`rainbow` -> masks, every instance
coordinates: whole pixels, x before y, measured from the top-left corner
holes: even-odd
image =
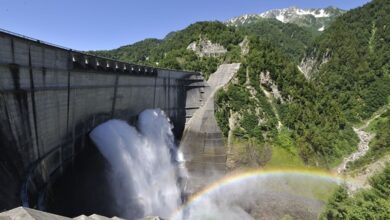
[[[282,169],[251,169],[232,173],[226,176],[207,186],[195,194],[191,196],[185,204],[184,204],[173,214],[171,219],[175,219],[181,211],[194,205],[200,202],[204,198],[221,189],[228,186],[232,186],[236,185],[241,184],[252,179],[258,178],[279,177],[287,176],[300,177],[312,178],[325,181],[332,182],[339,184],[346,182],[347,180],[333,173],[321,170],[308,168],[304,169],[298,169],[284,168]]]

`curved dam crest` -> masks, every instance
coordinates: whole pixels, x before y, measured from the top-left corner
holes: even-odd
[[[0,31],[0,118],[2,122],[0,127],[1,149],[5,153],[0,155],[0,172],[6,174],[0,178],[0,211],[21,205],[43,210],[49,202],[48,198],[69,203],[72,210],[65,215],[74,217],[89,209],[84,207],[76,211],[74,207],[87,201],[85,195],[91,195],[91,200],[108,199],[116,209],[114,213],[126,217],[143,217],[149,214],[181,219],[201,219],[211,217],[225,219],[251,219],[255,218],[280,219],[287,213],[299,219],[315,219],[323,206],[323,202],[319,197],[325,192],[331,191],[336,185],[332,179],[324,181],[312,175],[302,177],[303,173],[243,173],[234,178],[222,178],[226,173],[227,148],[214,116],[214,96],[216,91],[228,83],[238,71],[240,64],[222,64],[206,83],[200,74],[147,67],[94,56]],[[84,182],[84,189],[90,193],[81,195],[76,189],[79,176],[66,171],[82,169],[81,174],[101,171],[99,175],[105,174],[107,161],[112,172],[106,179],[94,178],[102,181]],[[25,208],[18,208],[1,214],[0,216],[30,216],[34,219],[47,218],[69,219]],[[49,197],[57,183],[74,193],[69,197]],[[103,164],[82,167],[78,165],[82,154],[92,160],[82,161],[84,165],[98,158],[108,160]],[[102,192],[91,187],[104,184],[113,185],[112,191]],[[79,216],[74,219],[86,219],[105,218],[95,214],[83,213],[90,216]],[[181,154],[176,152],[175,139],[180,140]],[[180,168],[188,169],[185,176],[180,174]],[[97,146],[101,154],[92,145],[89,135]],[[76,179],[74,186],[64,180]],[[80,203],[60,198],[73,198]],[[146,109],[161,109],[161,111],[151,110],[141,113]],[[113,214],[107,209],[99,212]],[[203,188],[213,182],[209,187]]]
[[[3,31],[0,31],[0,138],[0,173],[4,174],[0,178],[0,212],[21,205],[34,208],[42,208],[45,202],[44,192],[74,161],[77,155],[87,147],[88,133],[96,126],[113,118],[134,122],[140,112],[149,108],[161,108],[174,123],[174,134],[180,138],[190,113],[200,107],[203,101],[201,96],[204,85],[202,76],[198,73],[152,68],[91,55]]]

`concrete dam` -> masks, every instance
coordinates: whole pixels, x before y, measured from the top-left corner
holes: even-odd
[[[0,211],[7,210],[21,205],[34,208],[40,208],[40,204],[45,203],[44,193],[55,181],[63,176],[67,167],[74,165],[76,157],[84,152],[88,152],[88,133],[96,126],[112,118],[122,119],[130,122],[137,120],[137,115],[142,111],[149,108],[160,108],[167,114],[174,126],[174,134],[180,139],[185,127],[185,123],[204,102],[204,89],[206,85],[200,73],[170,70],[137,65],[100,57],[69,49],[4,31],[0,31],[0,156]]]

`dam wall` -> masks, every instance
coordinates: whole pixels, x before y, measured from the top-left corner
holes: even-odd
[[[136,116],[142,111],[149,108],[159,108],[164,110],[174,125],[175,135],[180,136],[191,113],[202,105],[203,77],[198,73],[168,70],[136,65],[91,55],[3,31],[0,31],[0,172],[0,211],[22,205],[39,209],[40,194],[48,185],[63,173],[67,165],[73,162],[77,154],[85,148],[88,132],[104,121],[114,118],[129,120],[136,120]]]

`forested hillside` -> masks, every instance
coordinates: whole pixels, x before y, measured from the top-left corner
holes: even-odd
[[[197,22],[180,31],[170,33],[163,40],[155,39],[147,39],[134,44],[121,47],[117,49],[105,51],[90,51],[88,52],[96,55],[113,58],[129,62],[172,69],[178,69],[202,72],[206,77],[215,71],[218,65],[224,63],[241,62],[241,49],[240,45],[246,36],[255,35],[270,42],[277,47],[280,47],[290,58],[298,63],[307,48],[311,43],[313,39],[313,35],[306,29],[293,24],[284,24],[276,20],[271,19],[245,25],[239,28],[228,26],[220,22]],[[214,44],[222,45],[228,51],[224,54],[216,56],[206,56],[200,57],[193,51],[188,49],[189,45],[194,42],[199,42],[203,40],[209,40]]]
[[[222,63],[241,62],[241,69],[229,85],[218,93],[216,101],[216,114],[218,122],[226,137],[230,134],[234,141],[254,144],[261,153],[266,149],[273,152],[283,151],[309,165],[328,167],[335,166],[346,155],[356,149],[358,140],[352,129],[352,125],[366,118],[389,101],[390,91],[390,31],[388,25],[390,21],[390,2],[383,0],[374,0],[366,5],[342,14],[320,35],[306,28],[272,19],[261,19],[234,27],[220,22],[199,22],[191,25],[183,30],[171,33],[161,40],[150,39],[109,51],[92,51],[91,53],[127,61],[166,68],[179,69],[202,72],[206,79]],[[301,59],[309,71],[309,79],[305,78],[297,66]]]
[[[239,43],[243,41],[244,35],[235,28],[227,26],[220,22],[198,22],[191,25],[185,29],[180,31],[169,33],[163,40],[151,39],[147,39],[143,41],[116,49],[108,51],[89,51],[89,53],[96,54],[102,56],[109,57],[125,61],[130,62],[172,69],[178,69],[202,72],[206,78],[212,73],[215,72],[219,64],[224,63],[239,62],[240,56],[240,50]],[[223,46],[228,52],[217,56],[206,56],[200,57],[193,51],[186,48],[193,42],[198,42],[203,40],[208,40],[215,44]]]
[[[390,219],[390,202],[389,198],[390,190],[390,165],[387,165],[382,173],[378,174],[371,178],[370,183],[372,188],[361,191],[353,195],[349,195],[347,188],[343,186],[339,188],[330,200],[325,210],[320,219],[334,220],[339,219]]]
[[[340,17],[320,36],[316,40],[312,48],[307,51],[308,56],[313,56],[316,61],[311,74],[314,82],[324,90],[332,95],[332,99],[341,105],[342,110],[345,112],[349,120],[355,121],[367,118],[381,106],[387,103],[390,92],[390,29],[389,25],[390,21],[390,2],[386,0],[373,0],[365,6],[352,10]]]
[[[158,49],[162,42],[162,40],[156,39],[146,39],[136,43],[132,45],[124,46],[117,49],[106,51],[90,51],[90,53],[96,54],[100,56],[123,60],[140,64],[146,64],[151,65],[151,62],[158,60],[160,60],[161,54]]]
[[[217,112],[218,120],[226,135],[230,129],[235,129],[232,134],[235,138],[245,140],[254,139],[272,146],[275,148],[286,145],[279,140],[278,136],[286,137],[286,130],[277,131],[277,119],[287,129],[289,145],[298,150],[299,154],[306,164],[325,166],[331,166],[337,163],[342,157],[356,148],[357,140],[351,129],[351,125],[370,116],[380,107],[389,102],[390,91],[389,60],[389,33],[386,23],[390,23],[390,15],[385,15],[390,7],[390,3],[382,0],[375,0],[363,7],[351,11],[341,16],[321,35],[317,37],[307,51],[307,56],[315,54],[316,63],[310,80],[306,80],[294,65],[294,59],[288,59],[295,55],[287,51],[283,44],[283,40],[278,40],[276,36],[272,39],[266,35],[258,35],[258,39],[251,38],[250,52],[244,60],[236,80],[227,88],[218,94],[217,103]],[[251,34],[262,33],[262,29],[256,29],[256,25],[265,29],[275,24],[267,23],[262,25],[254,23],[246,33]],[[294,51],[304,48],[305,43],[299,44],[295,38]],[[301,35],[301,42],[310,42],[310,36]],[[284,30],[288,30],[288,26],[282,26]],[[271,93],[271,98],[265,99]],[[294,39],[290,37],[290,43]]]
[[[277,166],[309,166],[324,167],[330,169],[338,165],[345,156],[356,150],[359,140],[351,127],[369,118],[375,112],[390,101],[390,0],[374,0],[364,6],[338,15],[323,32],[314,31],[294,24],[284,23],[274,19],[259,19],[240,24],[236,27],[219,22],[198,22],[181,31],[173,32],[161,40],[150,39],[109,51],[90,51],[92,53],[125,61],[167,68],[202,72],[206,79],[221,63],[241,62],[241,68],[231,82],[217,93],[215,99],[215,114],[219,125],[231,148],[229,153],[240,166],[266,166],[270,164]],[[374,177],[371,181],[372,189],[360,192],[352,197],[348,195],[346,188],[340,188],[328,205],[322,219],[388,219],[390,214],[389,195],[390,166],[386,166],[385,172]],[[382,113],[368,129],[376,135],[371,143],[369,153],[348,166],[353,169],[372,163],[390,153],[390,117],[388,109]],[[247,152],[255,155],[254,161],[245,160]]]
[[[356,137],[340,109],[338,103],[334,102],[331,96],[317,89],[313,83],[307,81],[297,68],[294,62],[289,60],[279,49],[275,48],[270,43],[253,36],[250,40],[250,51],[234,81],[225,89],[220,91],[217,96],[216,103],[217,107],[216,114],[219,123],[226,136],[229,130],[233,129],[234,138],[246,141],[257,141],[258,145],[268,144],[276,148],[288,148],[285,150],[293,152],[297,150],[300,157],[308,164],[329,167],[340,158],[353,150],[357,143]],[[280,121],[282,131],[278,131],[278,120]],[[235,121],[235,125],[229,124],[229,119]]]
[[[260,20],[246,24],[241,25],[237,28],[246,35],[253,35],[257,36],[263,40],[269,42],[275,47],[280,48],[284,53],[288,55],[290,59],[298,63],[302,58],[307,47],[312,44],[315,35],[306,28],[300,27],[295,24],[286,23],[286,24],[274,19],[260,19]]]

